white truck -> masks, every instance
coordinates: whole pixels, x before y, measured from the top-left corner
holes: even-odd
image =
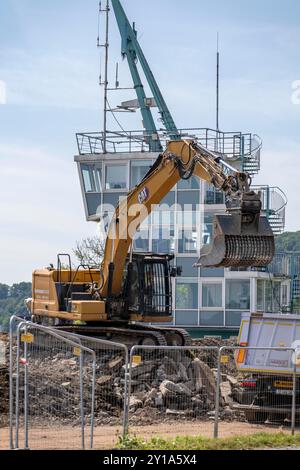
[[[249,422],[264,422],[268,419],[274,420],[291,419],[293,390],[295,377],[296,403],[296,418],[300,417],[300,315],[283,314],[245,313],[242,317],[238,341],[240,349],[236,351],[235,358],[236,366],[242,378],[241,382],[234,392],[234,400],[240,404],[234,407],[245,412],[246,417]]]

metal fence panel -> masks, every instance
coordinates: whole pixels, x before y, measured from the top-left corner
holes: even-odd
[[[130,432],[134,426],[152,426],[149,431],[152,436],[159,436],[166,431],[165,426],[174,423],[199,423],[197,432],[200,433],[200,423],[204,432],[212,436],[215,407],[218,348],[214,347],[168,347],[136,346],[131,349],[129,372],[128,410],[125,433]],[[176,426],[172,428],[179,434],[184,431],[184,427]]]
[[[219,351],[218,386],[220,390],[220,407],[217,402],[215,426],[215,437],[221,437],[226,435],[225,425],[222,419],[222,406],[225,404],[231,412],[236,425],[236,434],[249,434],[261,431],[271,431],[279,428],[289,430],[294,434],[296,425],[300,418],[299,381],[297,374],[297,364],[294,360],[295,351],[290,348],[274,348],[222,347]],[[281,356],[287,361],[286,373],[278,372],[274,365],[274,371],[260,372],[260,368],[268,361],[272,356],[278,361]],[[243,369],[243,365],[248,361],[255,359],[252,372]]]
[[[93,351],[70,339],[64,338],[51,329],[30,323],[20,323],[18,327],[17,344],[15,416],[16,426],[14,446],[35,449],[76,449],[92,447],[93,437],[93,398],[95,378],[95,355]],[[84,374],[89,377],[89,384],[83,381]],[[88,425],[90,431],[86,431]]]
[[[257,348],[226,346],[222,347],[215,343],[211,346],[172,347],[134,346],[129,353],[125,345],[41,326],[12,317],[10,334],[10,437],[11,448],[58,449],[101,448],[107,442],[105,433],[112,435],[115,443],[117,433],[125,435],[129,433],[147,437],[196,435],[223,437],[251,434],[256,432],[285,430],[294,433],[300,423],[300,378],[298,373],[299,359],[292,348]],[[275,364],[273,372],[259,373],[262,361]],[[276,366],[282,364],[283,358],[288,367],[285,376]],[[250,365],[257,364],[257,370],[243,370],[243,364]],[[98,434],[94,440],[94,426]]]
[[[96,377],[94,415],[95,419],[94,424],[96,429],[102,426],[112,426],[116,427],[116,431],[121,434],[124,432],[127,401],[128,373],[128,367],[129,359],[128,348],[123,344],[107,341],[100,338],[96,338],[65,332],[62,333],[67,337],[80,342],[83,346],[91,348],[95,352],[96,360],[96,368],[95,373]],[[84,380],[89,378],[84,376]]]

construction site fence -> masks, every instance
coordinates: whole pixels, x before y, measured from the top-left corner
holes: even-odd
[[[160,424],[194,422],[199,423],[199,433],[204,432],[207,436],[216,438],[224,436],[228,437],[228,423],[234,423],[234,434],[259,432],[262,425],[279,428],[282,424],[294,434],[300,418],[300,387],[298,350],[291,348],[256,348],[236,346],[211,347],[207,346],[171,347],[134,346],[130,352],[127,414],[125,424],[125,434],[130,434],[130,429],[135,425]],[[151,436],[160,438],[160,428],[151,426]],[[256,364],[256,370],[268,369],[265,364],[273,364],[275,369],[257,373],[251,364]],[[284,372],[276,371],[280,362],[284,365]],[[179,427],[178,434],[184,434],[184,427]],[[250,371],[249,362],[252,366]]]
[[[94,448],[94,429],[100,416],[106,413],[114,413],[115,408],[120,409],[122,403],[126,404],[125,396],[127,395],[125,374],[128,367],[128,350],[124,345],[69,333],[12,317],[10,324],[9,369],[9,448],[14,449],[64,449],[71,450]],[[123,412],[117,414],[116,425],[124,429],[125,410],[123,406]],[[111,393],[112,378],[119,380],[118,396]],[[123,371],[124,379],[120,379]],[[113,384],[117,391],[117,383]]]
[[[190,423],[196,423],[197,434],[216,438],[228,435],[228,423],[233,423],[231,434],[236,435],[259,432],[263,425],[278,428],[283,427],[294,435],[300,422],[300,378],[298,350],[293,348],[256,348],[236,346],[133,346],[130,350],[124,345],[39,325],[13,316],[10,323],[9,368],[9,445],[11,449],[95,449],[94,434],[95,428],[107,425],[118,429],[119,435],[123,437],[147,429],[147,436],[160,437],[166,427],[179,435],[188,435]],[[266,364],[274,364],[274,370],[268,370]],[[280,366],[284,367],[284,372],[280,372]]]

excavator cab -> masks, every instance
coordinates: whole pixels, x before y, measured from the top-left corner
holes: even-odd
[[[134,253],[130,269],[127,262],[126,274],[124,286],[124,297],[127,301],[127,305],[124,311],[131,314],[138,313],[146,320],[148,316],[153,318],[167,317],[172,318],[172,296],[170,279],[172,276],[172,268],[170,263],[174,257],[173,255],[168,255],[148,253]]]
[[[261,267],[266,266],[272,261],[275,251],[274,235],[267,217],[261,215],[261,210],[262,206],[260,194],[250,191],[244,193],[237,207],[228,206],[227,214],[215,215],[213,241],[211,245],[203,248],[200,253],[200,257],[196,266],[207,267],[236,267],[234,268]]]

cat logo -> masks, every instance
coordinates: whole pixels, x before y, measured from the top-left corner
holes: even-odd
[[[149,197],[149,190],[146,186],[139,194],[138,196],[138,200],[139,204],[141,204],[147,201]]]

